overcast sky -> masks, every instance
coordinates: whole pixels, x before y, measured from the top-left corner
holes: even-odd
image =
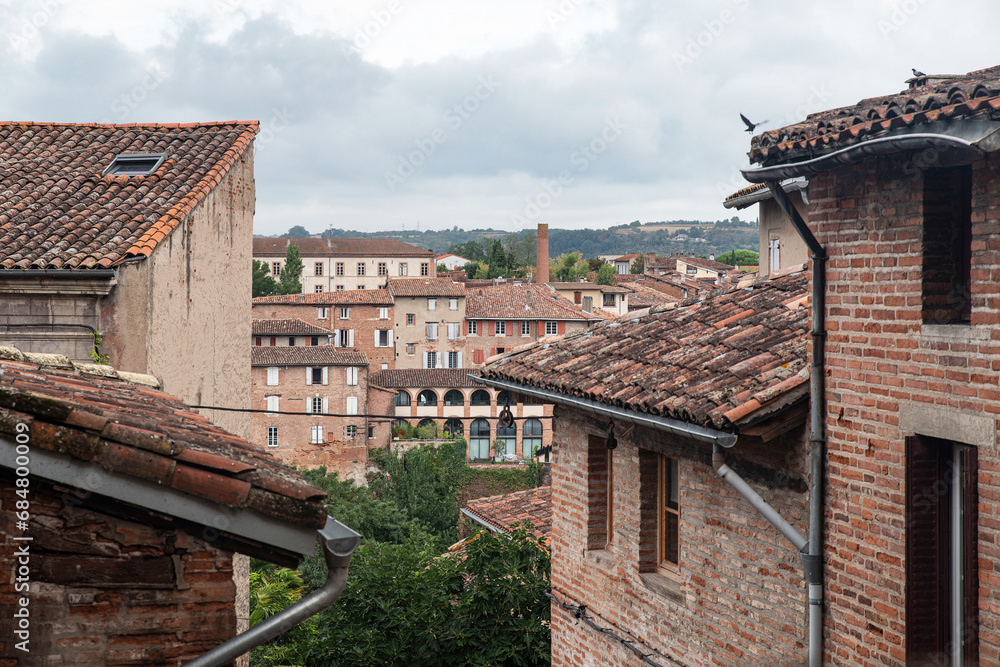
[[[730,218],[720,199],[740,187],[749,143],[739,112],[769,129],[801,120],[806,114],[901,90],[913,67],[928,73],[961,73],[1000,64],[996,48],[1000,4],[983,0],[957,3],[938,0],[799,2],[728,0],[693,2],[574,0],[340,0],[333,2],[194,0],[0,0],[0,119],[88,122],[177,122],[259,119],[263,129],[256,142],[256,233],[277,234],[298,223],[315,233],[330,227],[365,230],[461,227],[518,230],[544,221],[555,227],[601,227],[633,221]]]

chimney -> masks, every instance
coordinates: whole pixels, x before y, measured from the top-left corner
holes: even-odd
[[[536,273],[535,282],[540,284],[549,282],[549,254],[548,223],[539,223],[537,230],[537,244]]]

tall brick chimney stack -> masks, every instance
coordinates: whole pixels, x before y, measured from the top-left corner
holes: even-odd
[[[548,224],[539,222],[537,230],[537,248],[536,267],[535,282],[540,284],[549,282],[549,254],[548,249],[549,245],[548,232]]]

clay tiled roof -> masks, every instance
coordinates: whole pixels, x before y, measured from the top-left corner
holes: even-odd
[[[311,324],[299,319],[252,319],[252,335],[287,335],[291,334],[304,335],[330,335],[332,331]]]
[[[733,270],[733,266],[721,263],[713,260],[702,258],[689,256],[676,258],[678,262],[682,262],[688,265],[693,266],[707,270],[719,272],[725,272]]]
[[[640,256],[637,254],[627,254],[612,260],[615,262],[621,262],[628,261],[630,262]]]
[[[332,291],[317,293],[280,295],[257,297],[252,300],[252,305],[275,304],[326,306],[355,305],[390,306],[394,303],[391,293],[384,289],[367,289],[365,290],[352,290]]]
[[[215,427],[176,398],[158,390],[155,378],[116,371],[109,366],[77,365],[58,355],[23,354],[14,348],[0,348],[0,432],[12,437],[14,424],[28,424],[31,446],[69,458],[98,464],[105,469],[128,478],[138,478],[228,507],[253,509],[261,514],[302,526],[320,528],[326,524],[325,493],[301,479],[294,471],[244,440]]]
[[[862,100],[854,105],[811,114],[802,122],[760,134],[751,139],[750,161],[768,166],[812,158],[846,146],[882,136],[903,128],[914,128],[938,121],[961,119],[991,119],[1000,109],[1000,65],[963,75],[925,76],[909,80],[913,87],[899,93]]]
[[[674,302],[678,300],[671,296],[637,282],[623,282],[622,286],[632,290],[628,300],[630,309],[653,306],[661,303]]]
[[[586,290],[598,290],[602,293],[614,293],[619,294],[624,293],[628,293],[628,289],[616,286],[603,285],[590,282],[549,282],[547,284],[556,290],[571,290],[575,291]]]
[[[469,375],[478,375],[478,369],[385,369],[372,374],[369,380],[370,384],[389,389],[439,387],[462,388],[483,387],[471,379]]]
[[[328,345],[321,346],[296,346],[292,347],[264,346],[251,346],[251,366],[280,366],[284,365],[321,366],[361,366],[368,365],[368,360],[364,353],[346,350]]]
[[[537,537],[550,538],[552,507],[550,485],[537,488],[474,500],[469,502],[465,510],[498,531],[511,534],[514,524],[529,520],[535,526],[531,532]]]
[[[764,183],[757,183],[743,188],[726,197],[723,203],[724,207],[729,208],[743,209],[757,203],[771,199],[773,195]],[[783,183],[782,187],[785,192],[790,192],[798,190],[805,190],[808,185],[808,181],[804,180],[791,180]]]
[[[523,319],[542,320],[592,320],[597,319],[565,299],[552,289],[544,285],[534,284],[504,284],[487,287],[471,288],[467,291],[466,319],[495,319],[516,320]]]
[[[461,283],[455,283],[449,278],[390,278],[387,282],[388,291],[395,297],[416,297],[421,296],[432,297],[436,296],[449,297],[466,297],[465,286]]]
[[[115,125],[0,122],[0,269],[89,269],[113,267],[128,257],[150,255],[158,244],[192,212],[250,146],[259,127],[255,121],[178,125]],[[164,162],[148,176],[101,175],[118,154],[165,153]]]
[[[676,270],[676,257],[662,256],[652,256],[646,255],[644,262],[644,266],[647,271],[652,268],[663,269],[668,269],[672,271]]]
[[[806,351],[809,327],[808,284],[806,273],[802,272],[755,283],[748,289],[721,290],[703,300],[659,305],[649,311],[570,334],[560,340],[523,347],[479,369],[482,376],[506,380],[718,429],[730,429],[766,412],[777,399],[808,390]]]
[[[281,238],[253,238],[253,256],[285,257],[288,245],[294,245],[298,247],[303,258],[320,256],[367,257],[419,257],[432,261],[436,258],[433,252],[395,239],[383,238],[350,238],[346,239],[300,238],[291,239]]]

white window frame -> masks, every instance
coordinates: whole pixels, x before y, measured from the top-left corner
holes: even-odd
[[[348,425],[345,430],[347,438],[352,439],[356,437],[357,431],[357,425]]]
[[[415,352],[415,344],[413,343],[407,343],[406,346],[406,351],[408,355],[413,355]]]
[[[358,383],[358,367],[347,367],[345,376],[346,378],[345,382],[347,386],[356,386]]]
[[[462,367],[462,352],[450,351],[448,353],[448,368],[454,369]]]
[[[268,426],[267,429],[267,447],[276,447],[279,445],[278,434],[278,427],[274,426]]]
[[[306,385],[315,385],[317,384],[328,385],[328,367],[325,366],[321,367],[305,367],[306,371]],[[321,368],[321,382],[317,383],[313,381],[313,371],[318,368]]]
[[[280,411],[280,396],[266,396],[267,406],[267,411],[272,412],[276,412]]]
[[[358,415],[358,397],[354,396],[350,396],[346,398],[346,410],[345,414],[350,415]]]
[[[324,290],[323,285],[318,284],[314,286],[314,292],[317,293],[322,293]]]
[[[421,276],[429,276],[430,273],[429,268],[429,263],[421,263]]]
[[[390,347],[391,339],[390,334],[392,330],[376,329],[374,332],[374,346],[377,348],[383,348]],[[385,339],[384,345],[382,339],[383,335]]]
[[[387,263],[381,261],[378,265],[378,276],[386,276],[388,272],[387,269]]]
[[[436,351],[428,351],[424,353],[424,361],[423,368],[437,368],[440,361]]]
[[[335,291],[345,291],[345,286],[343,285],[336,285],[335,287]]]
[[[379,318],[380,320],[384,320],[388,319],[388,307],[380,307],[379,310]]]
[[[428,298],[428,310],[432,310],[430,311],[436,310],[436,298]]]
[[[407,326],[415,326],[415,315],[413,314],[407,314]]]
[[[461,338],[461,323],[448,323],[448,340],[455,340]]]
[[[428,322],[426,326],[426,332],[427,340],[437,340],[437,330],[438,324],[435,322]]]
[[[449,309],[452,310],[458,310],[458,299],[455,297],[451,297],[453,298],[449,298]]]
[[[558,321],[545,321],[545,334],[546,336],[558,334]]]
[[[267,386],[278,386],[280,382],[279,369],[278,367],[267,367]]]
[[[358,262],[357,265],[357,275],[360,276],[365,276],[366,267],[365,262]]]
[[[494,325],[495,335],[498,336],[507,336],[506,327],[506,320],[496,320]]]
[[[521,322],[521,336],[531,336],[531,320],[526,320]]]
[[[399,264],[399,275],[402,276],[407,276],[408,274],[407,263],[404,262]]]
[[[311,436],[310,440],[311,444],[321,444],[324,442],[323,437],[323,425],[315,425],[311,427]]]
[[[344,262],[337,262],[335,266],[335,276],[344,276]]]
[[[340,307],[340,319],[345,320],[350,318],[350,307]]]
[[[319,307],[318,310],[318,319],[327,319],[328,315],[328,309],[325,307]]]
[[[314,275],[318,277],[322,277],[324,273],[323,268],[323,262],[314,262]]]
[[[271,265],[271,272],[273,277],[279,277],[281,272],[281,262],[273,262]]]
[[[468,331],[469,335],[478,335],[478,321],[474,320],[468,320]]]

